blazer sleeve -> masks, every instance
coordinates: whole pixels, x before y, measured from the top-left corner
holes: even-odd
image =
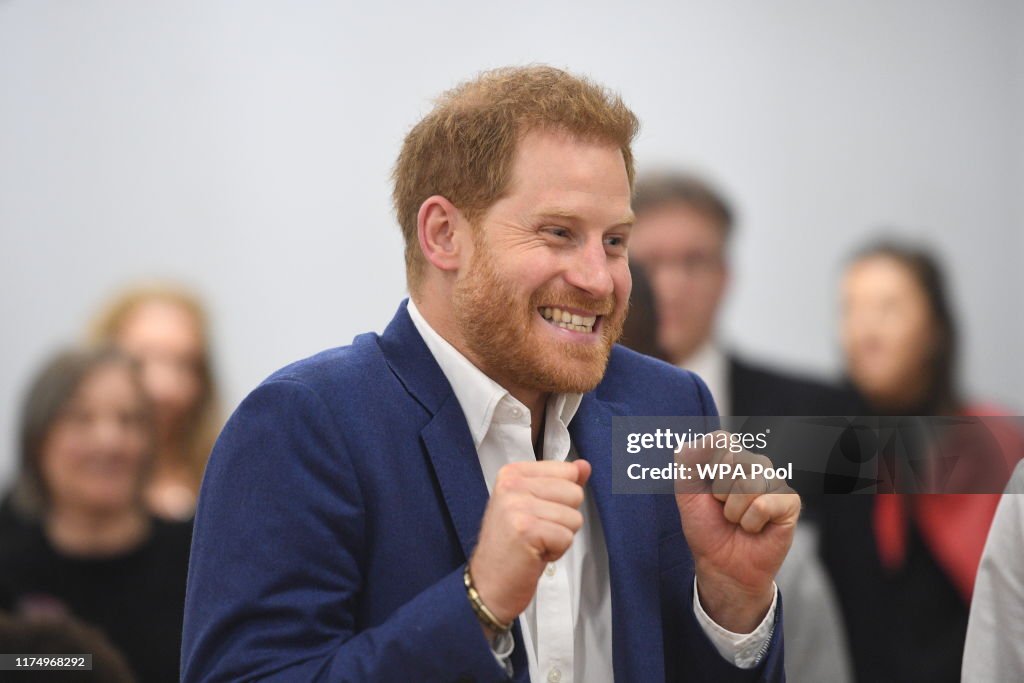
[[[245,680],[310,681],[461,680],[494,681],[507,679],[492,653],[464,592],[461,566],[392,613],[386,621],[370,628],[360,628],[356,614],[364,577],[361,560],[368,544],[363,498],[337,422],[319,395],[299,379],[279,378],[266,381],[246,398],[227,424],[212,453],[199,498],[188,578],[182,648],[182,681],[190,683]]]

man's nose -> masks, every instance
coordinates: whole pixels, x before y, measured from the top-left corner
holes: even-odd
[[[660,305],[674,305],[679,299],[688,298],[689,285],[691,280],[682,270],[663,266],[655,268],[651,268],[647,271],[649,280],[656,300]]]
[[[585,291],[595,298],[606,298],[612,295],[614,291],[614,283],[609,266],[607,254],[602,241],[585,244],[576,254],[573,263],[566,276],[567,282],[573,286]]]

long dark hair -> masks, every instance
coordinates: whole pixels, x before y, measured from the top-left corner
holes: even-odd
[[[857,251],[850,261],[850,265],[874,257],[889,258],[904,266],[917,282],[927,299],[936,337],[933,352],[928,364],[927,391],[921,402],[912,408],[920,415],[954,413],[962,406],[956,379],[958,347],[958,328],[948,292],[946,277],[938,258],[926,248],[888,239],[871,243]]]

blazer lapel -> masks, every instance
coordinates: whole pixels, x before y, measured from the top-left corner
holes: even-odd
[[[403,301],[396,315],[380,339],[381,349],[390,367],[412,396],[432,414],[432,418],[421,431],[421,437],[437,479],[461,546],[468,559],[475,546],[483,513],[489,497],[479,461],[463,411],[447,379],[412,322],[407,310],[407,302]]]
[[[619,494],[612,493],[613,477],[611,443],[612,416],[628,414],[624,406],[599,400],[592,391],[585,395],[578,411],[570,426],[570,432],[580,457],[590,462],[592,470],[589,486],[598,508],[608,553],[611,588],[614,680],[664,680],[664,663],[660,609],[656,512],[651,496]]]
[[[390,367],[412,396],[434,416],[421,431],[421,437],[458,539],[467,561],[476,545],[483,516],[489,497],[480,462],[462,409],[447,379],[412,322],[407,310],[407,302],[403,301],[393,320],[380,338],[380,347]],[[516,642],[512,657],[516,681],[528,681],[528,665],[521,631],[517,620],[512,631]]]
[[[474,445],[460,405],[453,392],[421,433],[460,543],[467,558],[471,555],[476,544],[483,515],[489,496]]]

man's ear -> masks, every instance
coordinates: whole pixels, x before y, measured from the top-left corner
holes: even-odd
[[[442,271],[455,271],[461,266],[465,257],[463,245],[465,236],[460,233],[467,223],[459,210],[443,196],[433,195],[425,200],[420,207],[417,219],[417,229],[420,248],[426,260]]]

